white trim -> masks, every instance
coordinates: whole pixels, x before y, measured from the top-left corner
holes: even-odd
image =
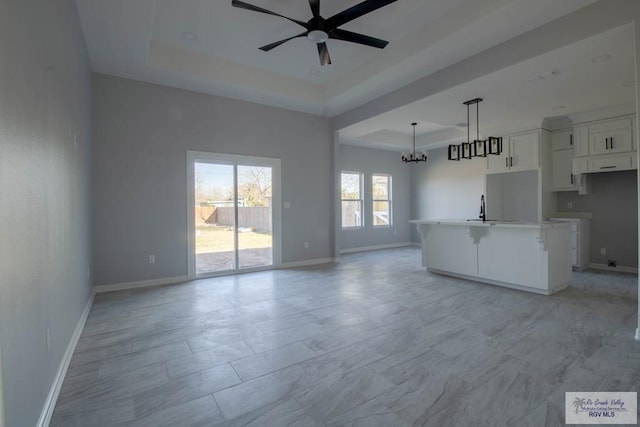
[[[53,383],[51,387],[44,406],[37,424],[38,427],[48,427],[62,386],[70,363],[77,344],[84,328],[86,321],[91,309],[96,293],[95,287],[91,293],[79,320],[62,359]]]
[[[635,341],[636,340],[640,341],[640,327],[636,329],[635,337]]]
[[[115,284],[95,286],[96,293],[102,293],[134,289],[167,285],[189,281],[187,276],[176,276],[172,277],[155,279],[139,281],[119,283]]]
[[[616,272],[625,273],[638,274],[638,269],[633,267],[627,267],[623,266],[611,267],[605,264],[595,263],[589,263],[587,268],[592,269],[599,270]]]
[[[313,259],[300,261],[283,263],[274,267],[277,269],[286,269],[300,267],[316,265],[336,262],[336,258],[321,258],[319,259]]]
[[[340,252],[342,254],[360,252],[377,250],[386,249],[397,248],[411,246],[415,243],[412,242],[402,242],[400,243],[396,243],[379,245],[360,247],[341,249]]]

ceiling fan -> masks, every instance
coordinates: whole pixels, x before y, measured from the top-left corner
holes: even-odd
[[[308,0],[313,17],[306,22],[291,18],[239,0],[232,0],[232,6],[253,11],[280,17],[295,23],[303,27],[305,31],[297,35],[260,47],[259,50],[268,51],[294,38],[306,37],[317,44],[320,62],[322,66],[332,64],[326,43],[327,39],[333,39],[351,42],[382,49],[387,45],[388,41],[337,28],[362,16],[398,0],[366,0],[326,19],[320,15],[320,0]]]

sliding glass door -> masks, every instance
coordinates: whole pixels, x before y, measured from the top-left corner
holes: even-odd
[[[189,277],[194,278],[227,273],[242,270],[268,268],[279,261],[279,201],[279,187],[280,163],[278,159],[272,159],[208,153],[188,152],[189,188]]]

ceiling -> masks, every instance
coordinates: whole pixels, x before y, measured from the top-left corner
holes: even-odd
[[[412,132],[411,122],[417,122],[416,148],[427,150],[467,140],[467,110],[463,102],[477,97],[485,99],[479,105],[481,137],[498,136],[536,128],[553,126],[554,121],[562,123],[561,117],[576,122],[621,114],[635,112],[635,78],[633,25],[627,24],[532,58],[374,117],[359,122],[340,130],[340,141],[345,144],[406,152],[411,148]],[[471,138],[476,136],[476,109],[471,106]]]
[[[93,68],[98,72],[331,117],[338,115],[489,48],[591,4],[595,0],[400,0],[340,27],[390,41],[384,50],[333,40],[327,41],[333,64],[321,68],[315,46],[305,38],[295,39],[268,52],[258,50],[259,46],[298,34],[301,29],[295,24],[280,18],[232,7],[231,0],[76,0]],[[430,116],[417,117],[422,132],[450,132],[452,123],[461,122],[466,114],[459,103],[482,92],[471,84],[419,107],[430,107]],[[411,120],[405,110],[392,112],[379,119],[381,124],[354,127],[345,131],[345,137],[357,145],[366,136],[376,141],[399,135]],[[248,0],[253,4],[304,21],[312,15],[307,0]],[[509,74],[509,79],[518,86],[513,90],[529,94],[526,88],[542,82],[523,83],[532,73],[548,71],[549,65],[540,60],[534,68],[516,69],[521,77]],[[360,2],[360,0],[321,0],[321,13],[325,18]],[[505,107],[506,99],[498,101],[487,96],[487,101],[481,105],[481,113],[491,117],[489,108]],[[575,72],[578,64],[554,63],[562,72],[556,81],[575,78],[564,66],[572,65]],[[486,77],[495,85],[500,85],[504,77]],[[573,104],[565,99],[557,99],[556,103]],[[185,37],[185,33],[196,35],[194,40]],[[392,143],[380,148],[396,149]]]

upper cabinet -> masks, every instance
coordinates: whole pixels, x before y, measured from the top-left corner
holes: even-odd
[[[633,120],[630,116],[626,118],[605,120],[579,125],[574,128],[575,136],[575,144],[574,153],[576,157],[618,153],[635,151],[633,136]]]
[[[634,138],[634,121],[632,117],[624,117],[615,119],[603,120],[574,126],[574,156],[572,170],[573,174],[591,173],[633,169],[637,168]]]
[[[572,130],[566,130],[562,131],[552,132],[551,138],[552,150],[556,151],[561,150],[569,149],[573,150],[573,134]]]
[[[487,155],[487,173],[498,173],[514,171],[518,171],[533,170],[539,168],[540,131],[534,131],[503,138],[503,152],[500,156],[492,155]]]
[[[620,129],[594,133],[590,133],[589,140],[589,149],[590,153],[595,155],[600,154],[607,154],[619,152],[625,152],[632,151],[632,130],[630,129]]]
[[[574,137],[572,129],[553,132],[551,135],[552,157],[552,191],[574,191],[578,189],[577,181],[572,172],[572,160],[574,156]]]
[[[588,156],[589,154],[589,126],[585,124],[583,125],[576,125],[573,130],[574,138],[573,137],[574,144],[573,148],[575,157]]]

